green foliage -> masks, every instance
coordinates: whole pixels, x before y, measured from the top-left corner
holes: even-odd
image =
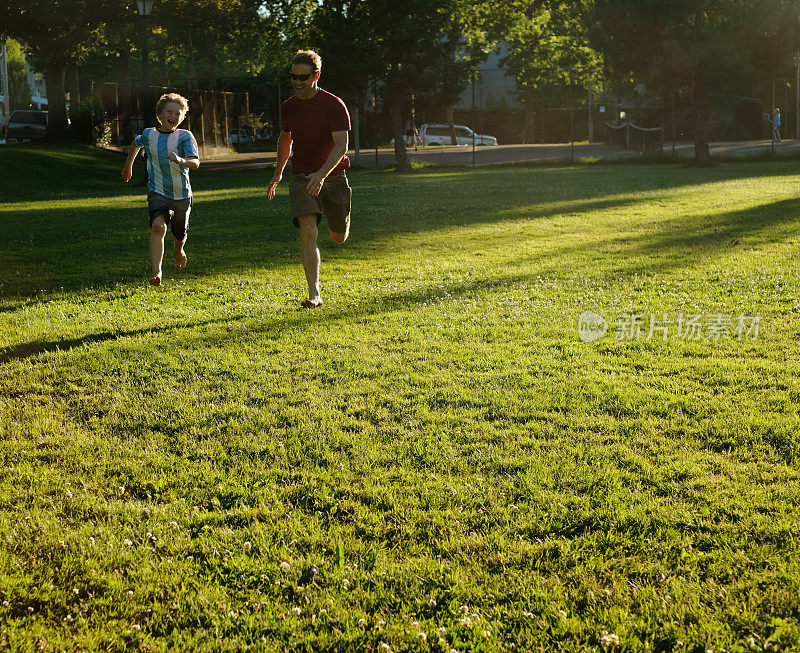
[[[70,112],[70,134],[72,139],[82,143],[93,145],[109,145],[111,141],[112,122],[109,118],[101,102],[86,97],[74,108]]]
[[[361,650],[590,651],[681,651],[800,650],[800,479],[799,222],[797,161],[745,162],[701,168],[659,164],[426,170],[402,176],[374,170],[352,172],[356,209],[349,243],[339,247],[321,237],[324,306],[310,313],[297,308],[305,286],[284,183],[275,201],[265,202],[263,170],[193,172],[195,202],[184,273],[168,266],[163,289],[149,288],[145,191],[119,182],[120,156],[76,147],[57,150],[28,145],[3,148],[0,214],[0,576],[0,647],[12,650]],[[611,320],[623,313],[761,313],[763,326],[757,340],[577,340],[577,315],[591,309]]]
[[[25,109],[30,107],[32,91],[28,82],[27,69],[24,52],[20,44],[12,39],[8,39],[7,44],[8,68],[9,85],[10,107],[12,111],[18,109]]]

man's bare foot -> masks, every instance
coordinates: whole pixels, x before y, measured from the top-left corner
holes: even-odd
[[[316,297],[314,298],[306,299],[301,302],[301,307],[306,308],[315,308],[320,306],[324,303],[321,297]]]
[[[188,259],[182,247],[179,249],[176,247],[174,251],[176,264],[179,270],[183,269],[187,266]]]
[[[159,273],[151,278],[149,281],[150,285],[156,286],[160,286],[162,285],[162,281],[161,274]]]

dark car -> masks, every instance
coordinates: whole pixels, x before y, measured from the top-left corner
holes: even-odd
[[[12,111],[6,129],[6,138],[19,140],[44,137],[47,131],[48,111],[22,110]]]

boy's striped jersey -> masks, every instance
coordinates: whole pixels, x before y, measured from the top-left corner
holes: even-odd
[[[146,150],[147,156],[148,188],[152,191],[171,199],[185,199],[191,197],[192,193],[189,178],[189,169],[171,161],[167,158],[168,152],[173,152],[182,158],[199,158],[197,142],[190,131],[177,128],[174,132],[166,133],[161,132],[156,128],[147,128],[135,138],[135,143]]]

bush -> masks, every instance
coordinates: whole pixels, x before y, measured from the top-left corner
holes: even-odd
[[[70,111],[70,130],[72,139],[86,144],[103,145],[111,144],[111,121],[104,107],[99,101],[86,98]],[[94,133],[91,132],[94,125]]]

